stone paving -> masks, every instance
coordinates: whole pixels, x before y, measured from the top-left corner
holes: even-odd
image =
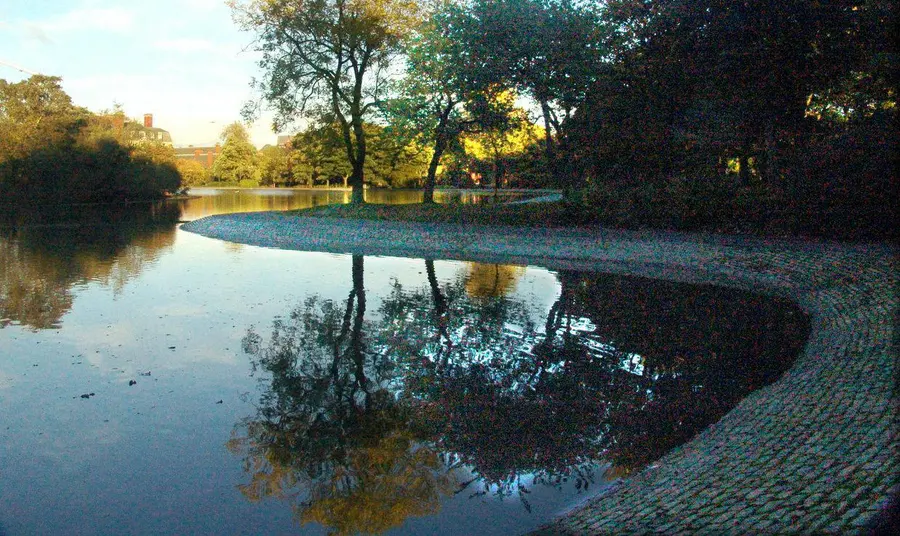
[[[889,244],[850,244],[821,241],[749,239],[725,236],[599,229],[555,230],[353,221],[292,217],[275,212],[216,216],[183,225],[183,229],[216,238],[259,246],[318,251],[532,264],[554,269],[586,269],[732,287],[791,298],[811,316],[811,334],[807,345],[790,370],[776,382],[749,395],[717,423],[651,465],[562,516],[540,534],[659,533],[862,533],[883,512],[888,498],[900,493],[900,434],[897,335],[898,304],[897,247]]]

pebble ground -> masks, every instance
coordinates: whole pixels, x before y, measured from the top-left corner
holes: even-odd
[[[216,216],[185,224],[182,229],[211,237],[258,246],[315,251],[530,264],[556,269],[586,269],[732,287],[791,298],[811,316],[811,336],[792,368],[776,382],[749,395],[717,423],[643,470],[618,482],[604,494],[592,498],[538,532],[542,534],[625,534],[864,533],[885,516],[888,499],[900,495],[900,390],[896,328],[898,317],[898,247],[886,243],[854,244],[823,241],[755,239],[713,235],[595,229],[551,230],[301,218],[272,212]]]

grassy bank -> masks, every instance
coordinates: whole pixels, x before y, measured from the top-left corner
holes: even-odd
[[[369,203],[358,206],[346,204],[338,205],[327,205],[291,212],[295,215],[305,217],[332,217],[350,219],[405,221],[480,225],[511,225],[535,227],[563,227],[575,225],[580,222],[571,218],[563,203],[559,202],[508,205],[440,204],[411,204],[395,205],[373,204]]]
[[[627,203],[609,201],[589,207],[561,202],[514,204],[428,204],[387,205],[368,203],[364,205],[327,205],[291,212],[299,217],[329,217],[355,219],[446,223],[476,225],[506,225],[555,228],[598,225],[612,228],[669,230],[693,232],[706,232],[767,237],[813,237],[858,240],[897,238],[897,232],[883,213],[874,213],[870,210],[821,210],[817,212],[780,207],[763,207],[756,203],[749,209],[707,202],[694,206],[685,206],[670,198],[658,203],[631,201]]]

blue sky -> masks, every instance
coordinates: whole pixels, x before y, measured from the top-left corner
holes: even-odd
[[[129,116],[140,117],[145,113],[154,114],[154,126],[169,130],[176,145],[213,143],[224,126],[240,118],[241,104],[254,96],[248,82],[257,72],[254,52],[243,51],[252,41],[253,35],[240,31],[232,21],[230,9],[220,0],[0,0],[0,61],[34,72],[62,77],[64,88],[77,104],[95,111],[111,108],[114,102],[121,103]],[[265,116],[250,128],[253,141],[259,146],[275,141],[269,121]],[[0,78],[16,82],[29,76],[0,63]]]

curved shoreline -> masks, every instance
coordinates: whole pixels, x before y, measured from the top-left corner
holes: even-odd
[[[624,231],[605,229],[556,230],[300,217],[272,212],[212,216],[182,225],[182,229],[209,237],[250,245],[298,250],[532,264],[552,269],[579,269],[638,275],[676,281],[722,285],[791,298],[811,316],[811,334],[805,348],[790,370],[776,382],[749,395],[719,421],[654,464],[563,516],[542,532],[558,534],[676,532],[734,533],[759,532],[861,532],[884,509],[887,498],[898,493],[900,482],[896,340],[898,247],[887,243],[863,244],[797,240],[772,240],[653,231]]]

